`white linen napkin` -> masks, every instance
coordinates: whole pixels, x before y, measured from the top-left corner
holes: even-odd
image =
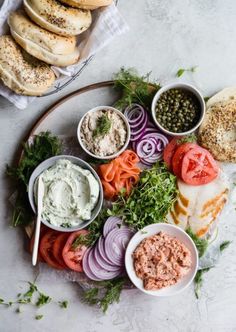
[[[93,22],[91,27],[79,37],[78,35],[78,48],[80,51],[81,56],[79,61],[77,64],[61,68],[53,66],[52,67],[58,78],[55,84],[56,85],[67,76],[73,76],[82,68],[85,62],[111,42],[113,38],[128,31],[128,26],[123,19],[116,6],[113,4],[109,6],[93,11]],[[7,18],[10,12],[22,6],[22,0],[4,0],[3,4],[0,10],[0,36],[9,32],[7,22]],[[20,109],[25,109],[36,97],[32,97],[22,96],[15,93],[1,83],[0,84],[0,94]]]

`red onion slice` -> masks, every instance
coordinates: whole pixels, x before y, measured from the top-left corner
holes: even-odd
[[[145,128],[148,120],[147,115],[140,124],[134,128],[132,127],[130,127],[131,131],[131,135],[134,135],[132,136],[140,134]]]
[[[133,233],[129,228],[125,227],[125,228],[118,229],[114,229],[109,233],[105,239],[105,246],[104,248],[107,256],[115,265],[122,266],[124,265],[124,257],[126,248],[130,240],[133,235]]]
[[[152,133],[145,133],[143,138],[150,138],[150,137],[152,138],[161,140],[163,143],[164,147],[169,143],[168,139],[163,135],[157,132],[156,133],[154,132]]]
[[[132,104],[125,109],[124,113],[125,117],[127,117],[128,120],[131,125],[136,123],[143,117],[146,112],[142,106],[138,104]]]
[[[98,249],[100,254],[105,262],[110,265],[114,265],[114,264],[108,257],[105,251],[105,239],[102,237],[100,237],[97,243]]]
[[[101,279],[96,277],[92,272],[89,266],[88,260],[88,256],[90,255],[92,248],[88,248],[90,249],[87,249],[83,257],[82,263],[83,267],[83,270],[86,276],[90,279],[96,281],[101,281]]]
[[[156,129],[157,130],[154,124],[150,121],[149,120],[147,126],[150,128]]]
[[[145,134],[150,133],[154,133],[155,134],[160,132],[157,130],[158,129],[148,127],[145,129]]]
[[[135,123],[130,123],[130,120],[128,119],[129,124],[130,124],[131,130],[136,130],[134,129],[140,126],[143,125],[144,122],[148,123],[145,121],[147,120],[148,122],[148,116],[146,112],[138,119],[135,119]]]
[[[137,155],[141,158],[146,158],[151,156],[155,153],[156,147],[154,142],[150,140],[146,139],[143,139],[137,144],[136,149]]]
[[[120,275],[121,273],[121,269],[119,269],[115,271],[108,271],[102,268],[99,265],[96,260],[94,254],[94,249],[92,249],[88,256],[88,264],[91,271],[93,275],[97,278],[101,280],[109,280],[114,278]]]
[[[110,272],[114,272],[121,269],[120,268],[119,266],[112,265],[107,263],[103,258],[99,251],[98,245],[97,244],[95,248],[94,246],[94,258],[96,259],[97,263],[101,268],[106,270]]]
[[[105,238],[111,230],[115,228],[119,228],[119,224],[121,227],[122,221],[120,218],[116,217],[109,217],[106,221],[103,227],[103,234]]]
[[[133,142],[133,141],[137,141],[141,139],[145,133],[145,127],[140,133],[139,135],[131,135],[130,141]]]

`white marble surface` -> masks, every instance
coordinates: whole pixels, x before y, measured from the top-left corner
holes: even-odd
[[[121,66],[134,66],[142,73],[152,71],[152,76],[163,82],[174,80],[174,75],[178,68],[198,65],[198,70],[194,75],[186,74],[182,80],[191,80],[208,96],[223,87],[236,84],[236,58],[235,54],[236,16],[236,4],[234,0],[135,0],[120,0],[119,7],[130,26],[130,32],[116,39],[110,47],[98,55],[84,72],[74,83],[57,95],[39,99],[27,109],[23,111],[17,110],[4,99],[0,99],[0,234],[0,297],[11,299],[24,288],[24,281],[33,280],[36,272],[31,266],[29,256],[23,248],[23,234],[21,230],[16,230],[9,227],[11,208],[6,201],[12,191],[11,185],[6,179],[4,173],[6,163],[12,162],[19,144],[37,118],[53,103],[59,98],[76,89],[93,82],[110,79],[113,72],[118,71]],[[236,331],[236,246],[234,242],[221,258],[220,264],[206,276],[200,301],[195,299],[192,287],[174,298],[158,299],[148,297],[136,291],[123,293],[120,303],[111,307],[105,316],[97,309],[87,307],[79,301],[79,288],[73,284],[59,282],[51,284],[42,281],[38,284],[55,299],[68,299],[70,303],[68,310],[63,311],[54,304],[44,307],[40,311],[45,317],[40,321],[34,320],[35,309],[25,307],[23,314],[16,314],[13,309],[0,308],[0,332],[42,331],[47,332],[61,331],[98,332],[150,332],[231,332]],[[230,214],[221,228],[221,234],[228,239],[236,239],[236,214]]]

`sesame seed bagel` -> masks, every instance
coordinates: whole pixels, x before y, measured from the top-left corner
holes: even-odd
[[[37,24],[43,28],[47,30],[63,36],[74,36],[80,34],[88,29],[91,24],[92,20],[91,12],[88,10],[78,9],[67,7],[55,0],[23,0],[25,10],[31,19]]]
[[[33,57],[23,50],[14,40],[10,35],[0,36],[0,78],[4,84],[12,90],[19,94],[33,96],[38,96],[42,95],[51,87],[55,80],[55,76],[53,72],[49,66]]]
[[[110,5],[113,1],[114,0],[58,0],[61,2],[67,5],[77,8],[85,9],[89,10],[93,10],[98,8],[101,7]]]
[[[236,93],[232,99],[232,93],[226,98],[225,93],[223,98],[220,99],[224,101],[219,101],[218,96],[215,98],[216,102],[212,103],[211,99],[207,110],[206,115],[202,124],[199,130],[199,143],[211,152],[215,159],[224,162],[236,162]]]
[[[65,66],[73,64],[77,62],[79,58],[79,52],[76,48],[76,37],[74,36],[68,37],[60,36],[54,33],[48,31],[40,27],[31,21],[24,13],[20,11],[16,11],[11,13],[8,18],[8,24],[9,24],[11,33],[16,42],[26,51],[30,54],[38,59],[50,64],[58,66]]]

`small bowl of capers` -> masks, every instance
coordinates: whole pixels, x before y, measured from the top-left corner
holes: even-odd
[[[152,104],[152,116],[155,123],[163,132],[169,135],[176,136],[187,135],[194,132],[201,124],[205,115],[205,102],[201,93],[193,85],[182,83],[171,83],[161,88],[154,97]]]

